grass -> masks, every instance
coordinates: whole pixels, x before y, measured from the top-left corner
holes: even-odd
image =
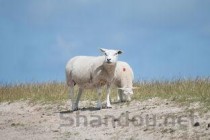
[[[173,100],[179,102],[189,104],[195,102],[200,102],[204,104],[206,109],[210,109],[210,78],[198,78],[193,80],[189,79],[185,80],[181,79],[177,80],[165,81],[140,82],[136,82],[134,85],[139,87],[139,89],[136,89],[132,99],[139,100],[145,100],[151,98],[156,97]],[[65,83],[51,82],[49,83],[37,83],[29,84],[7,85],[0,85],[0,102],[4,102],[8,101],[11,102],[19,100],[23,100],[40,101],[45,103],[48,102],[58,102],[67,101],[69,98],[69,90]],[[82,100],[88,100],[92,101],[97,100],[97,94],[95,90],[86,90],[82,96]],[[116,94],[117,90],[113,86],[112,94],[112,98],[116,98]],[[105,94],[101,97],[105,100]],[[76,92],[77,94],[78,89],[76,88]],[[105,90],[102,92],[105,93]]]
[[[209,78],[205,78],[201,79],[202,78],[196,78],[198,79],[190,80],[191,79],[183,80],[166,81],[162,82],[158,81],[142,83],[137,84],[137,87],[139,84],[140,88],[137,93],[137,94],[134,95],[133,99],[140,100],[138,99],[143,100],[148,99],[154,97],[158,97],[160,98],[173,100],[178,102],[183,103],[189,104],[195,102],[199,102],[204,104],[206,108],[210,109],[210,80]]]
[[[53,82],[51,83],[42,83],[26,84],[8,85],[1,85],[0,88],[0,102],[9,101],[11,102],[19,100],[25,100],[38,101],[42,101],[46,102],[50,101],[54,102],[63,100],[63,99],[67,98],[67,86],[64,85],[66,84]]]

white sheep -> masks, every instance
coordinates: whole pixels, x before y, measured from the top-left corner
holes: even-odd
[[[118,100],[122,102],[126,101],[130,101],[131,99],[131,97],[130,97],[133,93],[133,87],[134,89],[133,84],[134,76],[133,71],[129,64],[125,62],[119,61],[117,63],[114,80],[114,85],[118,87]]]
[[[99,49],[104,53],[104,56],[93,57],[91,56],[77,56],[69,60],[66,66],[66,74],[67,84],[70,88],[70,95],[72,103],[72,110],[76,110],[78,109],[78,105],[83,89],[88,88],[96,88],[98,93],[98,99],[97,108],[101,109],[102,108],[101,101],[101,87],[105,85],[107,85],[107,107],[110,108],[111,106],[109,97],[110,95],[110,88],[111,84],[113,81],[116,65],[116,63],[118,59],[118,54],[122,54],[122,51],[118,50],[114,50],[102,49],[103,48]],[[75,103],[74,96],[74,86],[77,84],[79,86],[79,90],[77,98]]]

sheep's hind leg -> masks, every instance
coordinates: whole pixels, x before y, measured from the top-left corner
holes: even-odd
[[[77,97],[75,105],[75,110],[78,110],[78,104],[83,91],[83,89],[81,88],[79,88],[78,96]]]
[[[74,90],[75,82],[72,80],[71,79],[69,83],[70,91],[70,97],[72,105],[72,111],[75,111],[76,109],[76,107],[74,95]]]
[[[74,112],[75,108],[75,104],[74,93],[74,86],[70,86],[70,96],[72,105],[72,109]]]

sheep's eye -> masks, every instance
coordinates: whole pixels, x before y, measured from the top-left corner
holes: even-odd
[[[107,56],[107,53],[105,53],[105,56]]]
[[[117,53],[114,54],[115,56],[119,54]]]

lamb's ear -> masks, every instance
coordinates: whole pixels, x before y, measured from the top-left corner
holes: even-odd
[[[122,88],[117,88],[123,90],[128,90],[130,88],[126,88],[124,87]]]
[[[132,89],[140,89],[140,87],[132,87]]]
[[[100,47],[101,52],[105,52],[106,50],[107,49],[101,48]]]
[[[122,54],[123,52],[120,50],[117,51],[118,54]]]
[[[133,90],[129,93],[132,95],[133,94]]]

